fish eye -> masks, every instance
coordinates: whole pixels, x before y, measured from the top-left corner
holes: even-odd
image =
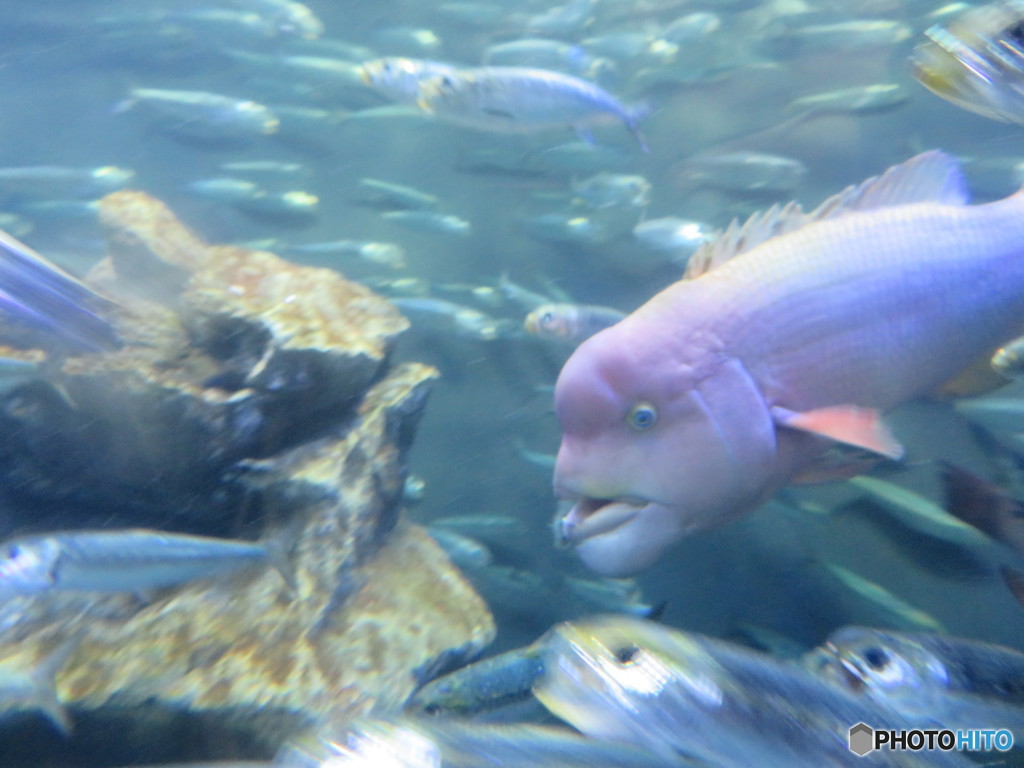
[[[1018,44],[1024,44],[1024,21],[1011,26],[1006,29],[1004,34],[1012,41]]]
[[[653,405],[645,401],[641,401],[633,406],[626,417],[629,424],[634,430],[641,431],[645,431],[654,425],[657,420],[657,411]]]
[[[10,544],[6,549],[6,556],[8,559],[15,560],[22,556],[22,551],[20,546],[16,544]]]
[[[445,88],[450,89],[454,86],[454,79],[447,75],[442,75],[440,82],[441,86]]]
[[[870,667],[876,670],[883,668],[889,663],[889,654],[882,649],[877,647],[871,647],[866,649],[863,655],[864,659]]]
[[[641,650],[638,646],[631,645],[618,648],[614,651],[614,657],[619,664],[626,665],[633,663],[635,661]]]
[[[543,314],[540,321],[541,325],[545,327],[549,327],[554,324],[555,317],[553,313],[549,311]]]

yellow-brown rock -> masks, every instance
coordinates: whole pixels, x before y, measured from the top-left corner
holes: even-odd
[[[424,531],[401,517],[406,461],[436,370],[416,363],[389,368],[387,354],[406,322],[386,300],[328,270],[297,267],[268,253],[205,245],[158,202],[140,193],[116,193],[102,202],[103,221],[111,228],[111,257],[91,275],[91,284],[119,303],[120,349],[66,359],[38,381],[0,398],[0,479],[21,483],[18,525],[47,529],[45,509],[65,501],[60,528],[75,528],[73,511],[87,528],[106,514],[105,527],[163,521],[188,532],[271,538],[286,549],[288,581],[276,567],[260,567],[226,578],[190,584],[152,597],[59,594],[17,598],[0,608],[0,658],[43,658],[74,643],[55,675],[58,698],[74,715],[115,712],[128,719],[163,711],[218,716],[258,729],[262,741],[276,744],[294,728],[333,716],[385,711],[401,706],[422,672],[441,658],[476,655],[493,639],[494,622],[485,604]]]

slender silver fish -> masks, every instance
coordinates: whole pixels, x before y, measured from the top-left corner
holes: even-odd
[[[619,122],[623,123],[646,152],[647,147],[639,130],[639,121],[650,111],[647,105],[628,107],[611,94],[591,82],[559,72],[522,67],[485,67],[473,69],[463,69],[430,77],[421,84],[418,105],[445,122],[487,131],[521,133],[568,127],[588,139],[590,128],[600,123]]]
[[[166,587],[212,576],[268,561],[284,574],[288,572],[277,566],[284,561],[271,545],[255,542],[230,540],[141,529],[103,531],[73,531],[15,538],[0,545],[0,593],[26,594],[55,591],[137,592]]]
[[[825,644],[807,654],[804,664],[812,672],[871,701],[894,710],[918,726],[952,728],[1010,728],[1018,739],[1024,731],[1024,652],[975,640],[928,633],[908,633],[860,627],[846,627],[832,633]]]

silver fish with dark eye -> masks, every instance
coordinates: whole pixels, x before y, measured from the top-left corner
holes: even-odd
[[[399,57],[387,57],[363,62],[361,69],[364,83],[383,97],[402,104],[416,104],[421,97],[422,86],[430,78],[447,75],[454,72],[456,68],[446,63],[430,60]]]
[[[538,307],[529,313],[524,322],[525,330],[532,335],[542,338],[577,344],[622,320],[627,314],[613,308],[593,305],[561,304],[546,304]]]
[[[559,624],[542,640],[544,672],[534,686],[534,693],[551,712],[591,736],[634,744],[664,756],[689,755],[717,768],[802,768],[879,766],[907,768],[921,766],[970,766],[974,763],[956,753],[899,751],[882,748],[861,757],[850,750],[847,740],[851,724],[868,723],[877,729],[900,730],[907,722],[889,710],[830,683],[791,663],[712,637],[674,630],[657,624],[623,616],[605,617]]]
[[[978,7],[971,8],[945,25],[935,25],[926,31],[927,41],[915,49],[912,59],[914,75],[921,84],[944,99],[965,109],[995,120],[1024,125],[1024,2],[1020,0],[1001,0]]]
[[[861,627],[846,627],[832,633],[822,646],[809,652],[804,658],[803,665],[816,675],[869,701],[898,713],[917,727],[969,728],[986,727],[1009,728],[1018,739],[1024,734],[1024,652],[976,640],[929,633],[909,633]]]
[[[292,582],[283,554],[274,544],[175,534],[143,529],[102,531],[75,531],[28,536],[10,540],[0,545],[0,594],[30,594],[55,591],[138,592],[171,586],[236,570],[256,564],[269,562],[279,570],[287,582]]]

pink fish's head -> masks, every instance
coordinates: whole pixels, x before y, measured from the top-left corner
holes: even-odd
[[[647,568],[674,542],[690,533],[721,525],[751,508],[763,496],[775,455],[775,431],[764,398],[742,365],[700,342],[672,351],[658,348],[651,334],[630,318],[584,342],[564,366],[555,389],[555,407],[564,434],[554,470],[555,495],[576,503],[555,525],[560,543],[574,545],[587,566],[607,576],[625,576]]]

